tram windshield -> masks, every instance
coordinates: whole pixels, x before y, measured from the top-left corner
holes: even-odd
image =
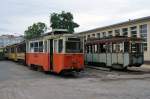
[[[82,51],[82,45],[80,41],[66,41],[66,53],[81,53]]]

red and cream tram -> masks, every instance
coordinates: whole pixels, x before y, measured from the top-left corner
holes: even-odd
[[[84,55],[82,51],[83,50],[81,44],[82,43],[80,39],[72,34],[58,34],[56,35],[52,34],[54,35],[49,35],[40,37],[36,39],[28,40],[26,43],[26,64],[29,66],[43,69],[45,71],[49,71],[57,73],[65,72],[70,71],[80,71],[84,69]]]
[[[136,67],[140,66],[144,63],[143,48],[142,43],[142,39],[138,38],[124,37],[118,36],[120,37],[115,37],[99,39],[95,38],[88,39],[86,43],[85,41],[85,63],[86,63],[90,65],[105,66],[121,69],[126,68],[129,66],[136,66]]]

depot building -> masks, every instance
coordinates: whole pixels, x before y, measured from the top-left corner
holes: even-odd
[[[97,28],[85,31],[78,33],[78,35],[82,36],[84,39],[85,42],[88,38],[94,37],[98,38],[102,38],[114,36],[121,36],[136,37],[140,37],[144,39],[143,43],[144,49],[144,59],[146,62],[150,62],[150,15],[149,17],[145,17],[137,19],[131,20],[124,22],[111,25]]]

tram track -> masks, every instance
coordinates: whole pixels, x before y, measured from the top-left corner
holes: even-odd
[[[86,68],[85,73],[86,77],[93,78],[98,78],[103,81],[110,81],[125,80],[139,80],[146,79],[150,79],[150,68],[146,68],[142,66],[143,67],[129,68],[126,70],[119,70],[102,67],[99,67],[87,66],[87,70]]]

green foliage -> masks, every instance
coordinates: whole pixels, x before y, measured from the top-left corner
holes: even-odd
[[[74,28],[80,27],[79,26],[79,25],[73,21],[73,16],[70,12],[66,12],[62,11],[63,12],[59,14],[57,13],[52,13],[51,15],[51,19],[50,20],[52,29],[66,29],[70,32],[68,33],[73,33],[74,32]]]
[[[28,29],[24,32],[25,36],[26,39],[30,39],[35,38],[41,36],[41,34],[43,34],[47,29],[46,24],[41,22],[37,22],[39,23],[34,23],[33,25],[28,27]]]

